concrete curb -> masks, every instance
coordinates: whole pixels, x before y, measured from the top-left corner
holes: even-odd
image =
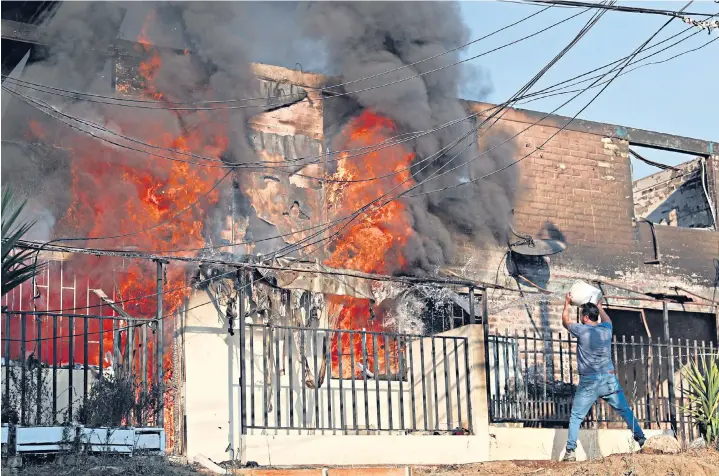
[[[322,468],[300,469],[281,468],[275,469],[234,469],[227,471],[231,474],[242,476],[411,476],[411,470],[409,466],[401,467],[363,467],[341,468]]]

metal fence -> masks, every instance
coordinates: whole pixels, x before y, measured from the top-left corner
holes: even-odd
[[[576,340],[567,334],[537,336],[526,332],[522,334],[494,334],[488,336],[489,386],[490,417],[492,422],[521,423],[531,426],[566,427],[569,419],[573,397],[579,378],[576,365]],[[670,339],[668,343],[659,338],[615,336],[612,343],[612,351],[616,374],[636,417],[645,428],[673,428],[682,439],[688,441],[699,435],[697,426],[682,410],[688,403],[686,396],[687,385],[683,369],[704,356],[718,357],[713,343]],[[587,416],[583,426],[624,427],[624,421],[600,399]]]
[[[0,348],[2,352],[2,422],[25,425],[49,425],[72,422],[78,419],[78,411],[87,404],[92,387],[110,375],[133,376],[140,389],[147,389],[161,372],[162,352],[162,340],[155,320],[111,316],[23,311],[25,312],[3,311],[0,326],[2,333]],[[154,424],[161,424],[162,402],[160,397],[160,406],[155,417],[161,419]],[[150,421],[136,421],[131,423],[147,425]]]
[[[432,433],[472,432],[468,342],[466,337],[436,335],[422,336],[365,331],[246,324],[240,336],[240,355],[241,421],[243,433],[274,431],[288,433],[327,432],[339,434],[366,434],[428,432]]]

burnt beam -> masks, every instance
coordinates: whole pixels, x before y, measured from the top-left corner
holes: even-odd
[[[579,132],[626,140],[632,145],[657,149],[704,156],[716,155],[719,151],[719,142],[698,139],[610,124],[602,123],[556,115],[550,115],[545,118],[546,113],[516,108],[514,108],[515,114],[506,114],[505,119],[522,123],[531,124],[541,120],[539,125],[558,128],[563,128],[570,131]],[[472,111],[480,111],[496,106],[492,104],[465,101],[465,106]],[[490,111],[478,115],[485,117],[489,115]]]

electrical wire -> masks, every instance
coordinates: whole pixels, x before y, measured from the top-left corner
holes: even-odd
[[[138,143],[148,147],[167,151],[183,155],[195,157],[214,162],[222,162],[220,159],[208,157],[190,152],[167,148],[162,147],[151,144],[117,133],[95,123],[84,121],[76,117],[62,113],[52,106],[43,102],[46,107],[50,108],[66,117],[80,122],[88,126],[97,128],[107,133],[121,137],[124,139]],[[174,161],[185,162],[195,165],[210,167],[227,168],[234,167],[234,165],[226,165],[223,163],[216,165],[211,165],[190,161],[186,161],[175,158],[157,154],[152,154],[146,151],[140,150],[111,141],[105,138],[96,136],[88,131],[75,127],[65,121],[61,121],[65,124],[75,129],[85,133],[89,133],[95,138],[107,141],[113,145],[120,147],[124,147],[137,152],[144,153],[160,158]],[[274,170],[280,171],[279,167],[296,167],[295,163],[288,163],[288,161],[264,161],[260,162],[239,164],[240,169],[241,168],[268,167],[264,164],[272,163],[277,164],[277,168]],[[295,172],[294,173],[290,172],[290,174],[296,174],[303,177],[318,180],[333,181],[344,182],[334,179],[329,179],[312,176]],[[524,102],[529,102],[553,95],[554,94],[550,94],[532,99],[528,99]],[[433,129],[435,130],[423,131],[417,131],[416,134],[421,134],[434,132],[439,129]],[[649,48],[653,48],[666,41],[682,33],[681,32]],[[388,139],[387,147],[397,144],[391,141],[395,138],[394,137]],[[409,133],[410,137],[405,140],[397,142],[401,143],[417,138],[410,135],[414,133]],[[593,72],[620,61],[622,59],[591,71]],[[291,162],[298,162],[310,157],[301,158],[295,159]],[[331,154],[341,154],[348,151],[336,151]],[[376,178],[362,179],[361,181],[369,181]],[[546,89],[536,93],[540,94],[549,89],[550,88],[544,88]],[[23,96],[26,102],[31,99],[26,96]],[[574,84],[580,84],[581,82],[585,82],[592,78],[587,79]],[[476,115],[471,115],[463,119],[464,120],[468,119]],[[571,81],[583,75],[581,75],[566,81]],[[15,94],[20,94],[13,91],[9,90],[8,91]],[[44,112],[52,117],[53,116],[46,111],[42,111]],[[445,124],[447,126],[452,125],[453,122]],[[358,154],[351,157],[354,157],[365,154]],[[691,29],[691,27],[683,31],[685,32]],[[563,82],[553,86],[555,87],[565,82]],[[338,160],[346,159],[348,157],[344,157]],[[673,46],[679,43],[679,42],[669,46]],[[646,57],[636,61],[644,60]],[[380,148],[383,144],[379,144]],[[378,178],[385,178],[384,177],[375,177]],[[440,129],[444,127],[439,126]],[[660,51],[666,51],[664,49]],[[320,158],[318,155],[316,158]]]
[[[359,179],[337,179],[329,177],[320,177],[302,173],[281,170],[277,167],[264,165],[262,168],[272,170],[289,175],[293,175],[315,180],[320,182],[343,183],[360,183],[378,180],[400,174],[420,164],[432,159],[432,155],[401,169],[383,175]],[[208,167],[229,168],[234,170],[240,168],[250,168],[241,166],[244,164],[226,165],[212,165],[182,160],[155,154],[151,154],[146,151],[134,148],[108,140],[83,129],[78,128],[59,118],[58,118],[38,107],[38,109],[59,121],[81,132],[86,133],[97,139],[104,140],[116,146],[143,153],[147,153],[151,155],[175,161],[183,162]],[[31,105],[35,104],[49,108],[53,107],[43,101],[33,99],[18,93],[10,92],[18,95],[20,99]],[[84,121],[74,118],[76,120],[86,125],[91,126],[112,134],[119,135],[105,128],[94,123]],[[127,137],[122,135],[120,136],[151,147],[157,148],[159,147]],[[385,147],[395,146],[407,140],[412,140],[416,137],[413,136],[398,143],[389,143]],[[356,155],[355,157],[362,156],[375,151],[371,151],[365,153]],[[343,156],[338,160],[345,160],[350,157]],[[62,114],[63,116],[70,117],[66,114]]]
[[[217,247],[224,247],[235,246],[238,244],[230,244],[228,245],[221,245]],[[244,243],[248,244],[251,242],[243,242],[244,245]],[[200,249],[207,249],[207,247],[204,247]],[[277,237],[275,237],[273,237],[271,238],[268,239],[273,239]],[[280,235],[276,236],[278,237],[282,237]],[[287,236],[287,234],[283,235],[282,236]],[[317,227],[313,227],[311,228],[315,228]],[[306,231],[308,230],[303,230]],[[321,224],[320,226],[322,226]],[[80,240],[82,240],[81,238]]]
[[[558,83],[548,88],[543,89],[541,93],[551,93],[581,84],[596,78],[599,76],[594,76],[569,84],[578,79],[611,66],[616,65],[630,57],[628,55],[594,69]],[[680,39],[656,52],[633,61],[629,64],[634,64],[640,62],[665,51],[689,39],[700,32],[695,31],[687,37]],[[648,51],[657,47],[667,42],[692,30],[692,28],[688,27],[681,31],[672,35],[657,43],[643,50]],[[529,102],[535,99],[531,99],[525,102]],[[630,71],[640,68],[638,67]],[[610,72],[616,70],[612,69]]]
[[[45,106],[53,110],[58,114],[75,120],[91,127],[95,127],[109,134],[118,136],[130,141],[139,143],[148,147],[169,151],[177,154],[190,156],[216,162],[219,159],[202,156],[189,152],[160,147],[128,137],[117,133],[97,124],[87,122],[77,118],[61,112],[45,102]],[[586,12],[580,12],[524,37],[491,50],[457,62],[419,74],[420,76],[445,69],[485,55],[512,45],[520,41],[523,41],[546,31],[578,16]],[[156,157],[174,161],[186,162],[195,165],[207,167],[216,167],[220,168],[235,167],[222,164],[214,165],[204,164],[197,162],[184,161],[176,158],[147,152],[125,146],[131,150],[147,153]],[[87,133],[97,139],[104,140],[118,147],[124,146],[108,139],[93,134],[89,131],[85,131],[55,117],[55,119],[59,120],[74,129]],[[380,85],[356,91],[345,92],[345,94],[354,94],[361,92],[403,82],[414,77],[407,77],[385,85]],[[3,86],[4,90],[17,96],[21,96],[26,102],[31,101],[38,105],[40,100],[34,100]],[[240,168],[249,168],[252,164],[241,164]],[[292,164],[287,164],[285,160],[278,166],[292,166]],[[39,110],[52,117],[53,115],[41,109]],[[7,78],[14,82],[16,78]],[[411,140],[414,138],[410,138],[406,140]],[[263,162],[262,166],[266,166]]]
[[[224,162],[219,165],[211,165],[182,160],[138,149],[112,141],[104,137],[93,134],[91,132],[68,123],[54,116],[42,108],[49,108],[62,115],[89,126],[94,127],[111,135],[115,135],[127,140],[133,142],[153,148],[216,162],[221,160],[189,152],[167,148],[144,142],[112,131],[100,125],[80,119],[70,115],[62,113],[55,108],[40,100],[34,99],[11,90],[6,89],[9,93],[19,96],[22,100],[39,109],[46,114],[62,122],[79,131],[90,135],[95,138],[109,143],[118,147],[124,148],[156,157],[175,161],[216,168],[272,168],[265,164],[275,164],[274,168],[285,167],[302,167],[313,164],[325,164],[362,156],[382,149],[411,141],[475,117],[481,113],[475,113],[465,117],[456,119],[427,130],[398,134],[380,143],[353,149],[348,149],[295,159],[278,161],[266,161],[250,163],[238,163],[231,165]],[[341,155],[338,159],[320,160],[328,155]],[[300,164],[295,163],[308,158],[315,158],[318,160]],[[358,153],[345,156],[344,153],[358,151]],[[405,137],[404,139],[393,141],[399,137]]]
[[[468,62],[503,49],[531,38],[547,31],[578,16],[582,15],[588,11],[587,9],[557,22],[549,26],[521,38],[476,55],[442,66],[420,73],[383,84],[377,85],[356,90],[346,91],[342,93],[332,93],[326,99],[347,96],[394,85],[440,71]],[[188,110],[211,110],[234,109],[249,107],[255,106],[237,106],[218,108],[179,108],[153,107],[129,105],[124,106],[151,109]],[[18,78],[11,78],[7,77],[4,79],[13,81],[18,82]],[[102,102],[103,104],[114,105],[122,105],[120,104]],[[92,100],[86,99],[87,102],[101,102]],[[266,100],[268,98],[261,98]]]
[[[585,108],[586,110],[586,106],[587,108],[591,102],[593,102],[604,90],[608,85],[607,83],[607,86],[606,86],[593,98],[592,99],[590,102],[589,104],[588,104],[581,110],[580,110],[578,114],[577,112],[577,115],[583,111]],[[635,53],[635,56],[640,50],[641,52],[642,47],[640,47]],[[556,132],[552,137],[550,137],[550,139],[548,139],[546,142],[545,140],[545,144],[550,140],[551,140],[551,138],[554,137],[554,135],[556,135]],[[618,74],[613,78],[612,79],[612,80],[619,76],[619,74]],[[651,41],[651,37],[650,40],[647,41],[648,42],[643,45],[643,46],[647,46],[645,45],[650,41]],[[207,303],[201,304],[203,305],[210,304],[209,302]],[[665,26],[670,22],[668,22],[663,26]],[[660,32],[662,28],[665,28],[663,27],[659,30]],[[626,67],[626,64],[623,66]],[[655,36],[657,33],[659,32],[655,33]],[[565,126],[563,128],[567,126],[565,124]],[[557,134],[558,133],[559,132],[558,130]],[[543,143],[542,145],[544,145]],[[494,173],[496,173],[495,171]],[[621,70],[620,71],[621,73]],[[561,129],[560,130],[561,132]]]
[[[26,342],[35,342],[51,340],[69,340],[72,338],[74,340],[78,337],[84,337],[97,336],[136,328],[170,318],[185,312],[207,305],[212,304],[212,300],[189,308],[179,309],[173,312],[165,314],[159,319],[155,318],[149,318],[142,320],[134,317],[136,323],[109,329],[105,329],[93,332],[73,332],[73,335],[47,337],[30,339],[26,339]],[[259,278],[244,284],[244,288],[248,288],[264,278]],[[233,270],[222,275],[211,278],[205,281],[211,281],[225,275],[235,274],[237,270]],[[22,339],[6,338],[2,339],[11,342],[22,342]],[[96,316],[88,316],[78,315],[76,319],[91,319]],[[6,314],[16,315],[24,313],[21,311],[11,311]],[[50,314],[50,311],[40,311],[31,315],[41,315],[46,313]],[[113,316],[101,316],[104,318],[113,319]],[[114,320],[125,320],[120,317]],[[186,287],[192,287],[191,284]]]
[[[173,294],[182,291],[186,290],[191,287],[211,282],[212,280],[232,274],[236,272],[235,270],[228,272],[190,284],[169,289],[163,289],[163,295]],[[83,306],[79,306],[70,308],[48,309],[36,311],[38,313],[61,313],[71,311],[88,310],[94,308],[109,306],[108,304],[103,302],[102,304]],[[158,292],[153,293],[135,297],[113,301],[116,305],[140,301],[146,299],[158,297]],[[110,316],[102,316],[106,318]],[[16,311],[19,313],[23,311]]]
[[[648,66],[662,64],[687,54],[703,49],[716,41],[719,37],[710,40],[699,46],[676,54],[670,57],[664,59],[642,64],[629,69],[619,74],[620,77],[630,73],[638,69]],[[523,104],[527,104],[541,99],[545,99],[549,97],[567,94],[579,91],[577,90],[561,91],[566,88],[560,88],[557,91],[537,98],[532,98],[520,103]],[[631,63],[632,64],[638,62],[665,51],[666,51],[669,47]],[[591,87],[594,88],[599,87],[606,82],[600,82]],[[591,78],[575,83],[575,84],[580,84],[589,80]],[[678,42],[670,47],[679,43]]]
[[[234,243],[225,245],[218,245],[210,247],[193,248],[191,249],[176,250],[176,252],[187,251],[197,251],[205,249],[212,249],[217,248],[230,247],[239,245],[244,244],[250,244],[255,243],[261,241],[266,241],[272,239],[285,237],[297,233],[291,233],[287,234],[279,235],[278,236],[265,239],[238,243]],[[306,231],[325,225],[319,225],[314,227],[310,227],[309,229],[301,230],[300,232]],[[82,239],[77,240],[82,242]],[[65,241],[63,240],[57,240],[60,241]]]
[[[526,84],[512,96],[509,100],[504,103],[505,106],[516,100],[522,94],[527,91],[560,59],[594,26],[603,15],[604,10],[594,14],[580,31],[564,49],[559,53],[546,65]],[[344,229],[358,217],[360,213],[374,206],[376,202],[401,186],[412,178],[420,171],[416,172],[406,180],[396,186],[386,193],[362,207],[358,211],[350,220],[343,224],[340,228],[327,238],[323,238],[307,245],[304,242],[299,249],[294,248],[299,243],[295,243],[286,247],[285,255],[291,252],[301,250],[306,247],[326,241],[332,242],[337,238]],[[421,186],[433,177],[425,179],[397,196],[388,200],[377,208],[383,207],[392,201],[400,197],[408,192]],[[451,163],[459,154],[457,154],[438,169],[431,174],[435,177],[439,171]],[[495,112],[483,122],[474,128],[475,131],[479,129],[498,113]],[[495,147],[479,155],[482,156],[496,148]],[[317,232],[314,236],[299,241],[305,241],[319,234]],[[450,170],[454,170],[462,166],[458,166]],[[496,124],[499,119],[492,124]]]
[[[555,6],[585,8],[592,8],[625,12],[633,13],[652,14],[668,16],[682,19],[686,16],[709,16],[709,14],[693,12],[687,12],[662,9],[651,9],[639,7],[633,7],[618,5],[611,5],[589,2],[584,2],[572,0],[526,0],[527,4],[539,4]]]
[[[521,158],[516,161],[514,161],[508,165],[483,176],[469,181],[435,190],[420,193],[412,195],[407,195],[407,197],[414,197],[431,193],[434,193],[452,188],[454,188],[486,178],[500,171],[505,170],[510,167],[515,165],[525,159],[537,150],[538,150],[565,128],[600,95],[608,86],[612,82],[608,82],[580,111],[579,110],[571,120],[548,138],[543,144],[533,151]],[[634,52],[626,63],[622,67],[612,80],[616,79],[621,72],[637,54],[643,50],[649,42],[671,22],[674,18],[672,17],[656,32],[643,44],[638,48]],[[500,144],[472,159],[470,161],[474,160],[491,151],[502,145],[512,139],[511,138],[501,144]],[[392,201],[404,195],[409,191],[416,188],[421,184],[416,185],[418,186],[413,187],[409,190],[402,193],[399,196],[389,200],[382,205],[383,206]],[[469,162],[461,165],[440,174],[439,175],[443,175],[451,171],[464,166]],[[688,7],[692,2],[689,2],[684,8]],[[522,131],[520,133],[513,136],[515,137],[525,131]],[[545,118],[541,118],[543,119],[532,125],[535,125],[539,122]],[[531,126],[530,126],[524,130],[526,131]],[[436,178],[438,175],[434,175],[436,176],[431,178]],[[581,92],[574,97],[576,98]],[[343,228],[347,226],[346,223]],[[335,233],[335,237],[338,235]],[[427,180],[423,181],[426,182]]]
[[[553,138],[562,131],[580,114],[596,100],[611,83],[618,77],[621,72],[629,63],[628,60],[619,70],[610,81],[606,83],[598,93],[564,125],[555,132],[552,135],[533,151],[519,159],[509,164],[494,171],[477,178],[458,184],[452,185],[438,189],[407,196],[414,197],[447,190],[471,183],[475,183],[497,173],[507,169],[517,164],[525,159],[541,148]],[[671,17],[667,22],[633,53],[632,58],[636,56],[653,38],[669,24],[676,17]],[[547,114],[542,120],[557,110],[551,113]],[[576,97],[584,92],[583,91],[573,97]],[[528,129],[526,127],[520,134]],[[692,4],[691,0],[687,5]],[[499,147],[502,143],[495,147]],[[473,160],[480,156],[476,156]]]
[[[457,47],[412,63],[404,65],[385,71],[361,78],[321,88],[304,87],[307,89],[322,92],[329,92],[333,89],[379,77],[388,74],[410,67],[465,48],[471,45],[486,39],[532,18],[553,7],[549,6],[539,11],[525,17],[513,23],[504,26],[488,34]],[[111,96],[74,91],[61,88],[53,87],[14,78],[2,73],[1,77],[22,82],[34,86],[43,87],[52,90],[78,95],[136,103],[173,104],[206,104],[229,103],[243,101],[278,99],[289,97],[284,95],[224,100],[211,100],[179,102],[126,98],[119,98]]]
[[[586,26],[582,31],[581,36],[579,36],[573,40],[569,47],[564,49],[554,60],[537,75],[528,84],[528,86],[535,84],[538,80],[546,71],[552,65],[562,56],[566,53],[570,47],[574,45],[583,34],[586,33]],[[330,222],[329,226],[335,223],[341,223],[349,219],[352,221],[363,211],[371,207],[373,203],[387,195],[388,194],[384,194],[384,195],[362,207],[359,211],[346,217]],[[69,239],[60,239],[52,240],[52,242],[69,241],[86,241],[86,237],[76,237]],[[92,240],[107,239],[111,239],[117,237],[121,237],[130,236],[128,234],[121,236],[117,235],[112,237],[93,237]],[[524,91],[529,88],[526,86],[520,90],[514,97],[515,98]],[[314,237],[322,233],[330,228],[325,228],[317,233],[311,236]],[[404,181],[398,186],[393,188],[390,192],[394,190],[398,187],[402,185],[412,178],[410,177],[409,179]],[[591,23],[592,19],[589,24],[593,25],[598,20],[598,17],[592,21],[594,21],[594,23]],[[154,228],[160,226],[165,223],[160,223],[154,225]],[[318,228],[327,224],[323,224],[312,228]],[[475,130],[482,126],[481,125],[473,129]],[[134,234],[139,233],[147,230],[142,230]],[[509,102],[509,101],[504,103],[505,107]],[[344,228],[347,225],[345,224],[340,230]],[[464,136],[458,140],[462,140],[466,135]],[[450,144],[451,147],[455,144]],[[492,118],[491,115],[488,120]],[[191,203],[190,207],[194,205]],[[418,187],[421,184],[417,184]],[[179,213],[182,213],[187,210],[183,210],[185,211]],[[220,184],[218,182],[216,185]],[[210,193],[208,192],[206,195]],[[483,122],[486,123],[487,121]],[[293,246],[295,245],[290,245]]]
[[[535,81],[539,79],[540,75],[539,75],[532,79],[536,80]],[[523,90],[520,90],[520,92],[518,92],[516,96],[518,96],[521,92]],[[545,68],[545,72],[546,70],[547,69],[549,68]],[[566,50],[565,51],[566,53]]]

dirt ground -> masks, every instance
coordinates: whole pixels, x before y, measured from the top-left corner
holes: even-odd
[[[490,475],[494,476],[527,475],[609,476],[690,476],[719,475],[719,452],[712,450],[701,450],[699,451],[690,451],[677,455],[652,455],[638,454],[616,455],[593,461],[569,463],[546,461],[530,461],[494,462],[466,465],[434,467],[413,467],[412,474],[418,476],[439,476]]]
[[[520,461],[494,462],[466,465],[444,466],[412,466],[412,474],[416,476],[510,476],[521,475],[614,476],[719,476],[719,452],[712,450],[698,450],[683,453],[679,455],[652,455],[638,454],[616,455],[594,461],[570,463],[547,461]],[[117,475],[140,476],[196,476],[202,474],[211,474],[207,471],[196,467],[176,465],[151,459],[99,460],[87,459],[72,465],[54,463],[29,464],[13,473],[19,476],[110,476]],[[2,473],[6,474],[7,468],[3,468]],[[268,468],[257,468],[261,471]],[[286,470],[280,472],[287,474]]]

